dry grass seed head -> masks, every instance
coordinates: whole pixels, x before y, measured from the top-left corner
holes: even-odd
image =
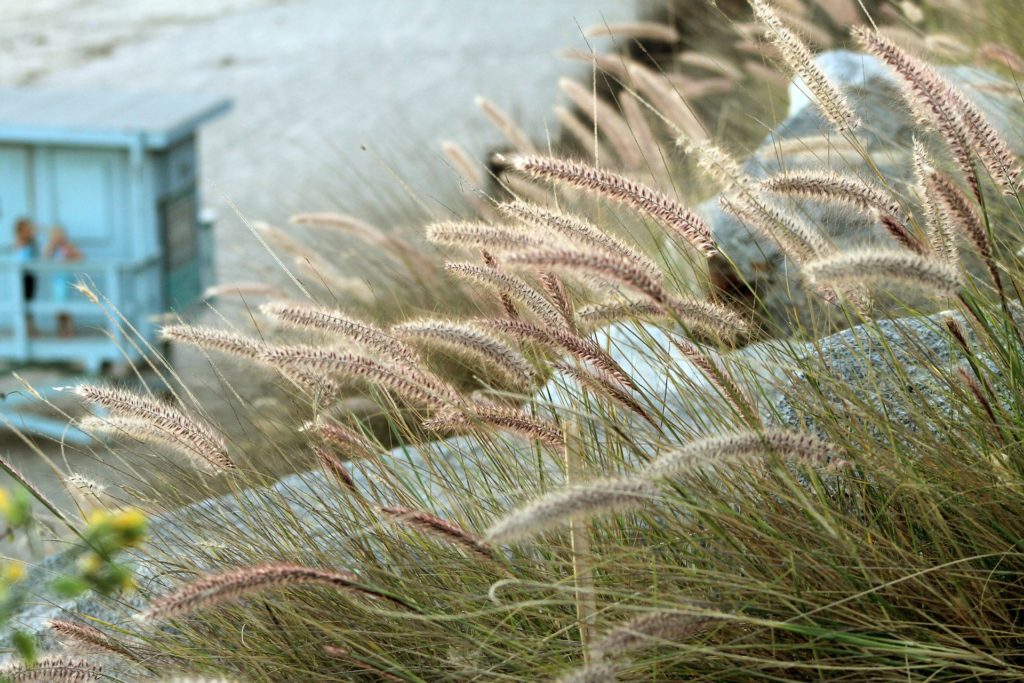
[[[553,367],[560,372],[574,379],[598,395],[604,396],[619,404],[638,415],[650,424],[656,429],[660,428],[657,422],[649,412],[616,380],[606,372],[599,370],[588,370],[579,368],[563,363],[556,363]]]
[[[484,248],[495,251],[549,246],[553,242],[516,226],[499,226],[482,223],[454,221],[446,221],[427,225],[426,236],[429,241],[435,244],[450,246]]]
[[[882,188],[852,176],[841,175],[832,171],[791,171],[766,178],[759,185],[761,190],[800,198],[837,203],[849,206],[870,217],[874,211],[883,211],[897,218],[902,214],[900,205],[891,193]]]
[[[468,263],[447,263],[445,267],[447,271],[467,280],[489,287],[502,294],[508,296],[522,304],[547,325],[564,329],[565,323],[559,310],[541,294],[521,278],[496,268]]]
[[[930,254],[955,267],[959,262],[956,237],[952,224],[946,220],[940,208],[937,195],[936,179],[939,174],[935,169],[931,158],[923,144],[915,137],[913,152],[915,178],[925,217],[925,230],[930,249]]]
[[[520,341],[532,341],[551,347],[560,348],[582,361],[588,362],[605,371],[625,386],[636,390],[636,385],[615,360],[599,346],[590,340],[568,331],[560,329],[544,328],[522,321],[488,319],[478,322],[482,325]]]
[[[264,344],[259,340],[239,335],[216,328],[183,324],[165,326],[160,331],[161,338],[168,341],[174,341],[223,352],[250,359],[257,359]]]
[[[483,556],[489,559],[493,559],[493,554],[491,548],[481,540],[458,525],[428,512],[395,506],[385,506],[380,508],[380,512],[397,523],[420,531],[453,545]]]
[[[325,373],[362,379],[380,386],[413,403],[444,409],[462,402],[461,394],[447,382],[429,372],[409,365],[379,361],[363,355],[339,352],[332,349],[301,345],[291,346],[269,346],[264,353],[265,361],[286,371],[300,371],[312,373]]]
[[[524,153],[536,153],[536,147],[527,135],[504,110],[490,100],[482,96],[478,96],[474,99],[476,105],[490,122],[501,132],[517,151]]]
[[[304,424],[302,430],[314,434],[328,444],[342,451],[347,459],[361,459],[375,456],[381,453],[383,449],[369,440],[362,434],[351,428],[332,421],[328,421],[321,417]]]
[[[834,83],[830,82],[815,62],[811,51],[802,39],[785,25],[778,15],[765,0],[749,0],[758,19],[764,23],[768,29],[767,35],[793,73],[800,76],[808,89],[817,101],[820,110],[828,121],[838,130],[849,132],[859,127],[861,123],[844,95]]]
[[[737,196],[723,196],[720,200],[721,208],[760,233],[778,244],[787,256],[800,263],[834,252],[834,247],[818,229],[806,223],[790,212],[785,212],[772,203],[760,198],[752,198],[745,193]]]
[[[620,175],[581,163],[547,157],[531,156],[515,156],[510,161],[512,168],[522,174],[537,180],[548,180],[566,184],[592,193],[596,196],[625,204],[658,222],[673,234],[686,240],[705,256],[713,256],[717,250],[709,225],[696,213],[654,189]]]
[[[961,273],[958,269],[946,263],[909,252],[873,249],[861,249],[838,254],[804,264],[804,273],[813,283],[866,283],[891,284],[895,281],[916,287],[934,296],[954,296],[962,285]]]
[[[414,343],[419,340],[441,345],[462,355],[471,357],[486,364],[499,372],[505,382],[521,388],[531,386],[537,373],[523,355],[498,338],[487,332],[469,324],[446,320],[428,319],[407,322],[396,325],[391,328],[392,333],[410,343]]]
[[[385,332],[375,325],[349,316],[342,311],[287,303],[274,302],[261,305],[260,310],[267,316],[277,321],[302,329],[311,329],[344,336],[391,360],[416,365],[421,361],[414,350]]]
[[[525,202],[517,201],[499,205],[499,211],[510,217],[524,222],[541,230],[551,230],[583,246],[609,253],[634,262],[639,267],[653,275],[660,272],[657,266],[650,258],[621,239],[602,230],[584,219]]]
[[[57,639],[70,647],[87,652],[110,654],[134,660],[138,657],[116,640],[94,627],[84,623],[58,619],[54,619],[49,622],[49,627]]]
[[[159,437],[190,457],[191,461],[207,471],[217,473],[236,468],[226,453],[225,444],[210,426],[161,401],[120,389],[84,384],[76,387],[76,393],[89,402],[106,408],[114,413],[113,418],[123,417],[139,419],[148,424],[148,432]]]
[[[627,476],[625,477],[599,479],[546,494],[518,509],[493,524],[486,533],[485,540],[491,543],[505,543],[534,536],[542,532],[565,524],[572,520],[593,517],[650,505],[658,494],[658,488],[645,477]]]
[[[609,37],[626,40],[648,40],[672,44],[679,41],[679,31],[673,26],[659,22],[645,21],[630,21],[628,22],[619,22],[603,23],[588,27],[583,32],[587,38]]]
[[[242,568],[207,576],[186,585],[168,595],[153,601],[137,618],[142,621],[155,622],[183,616],[252,594],[274,588],[313,585],[330,587],[341,590],[362,590],[357,585],[358,577],[353,573],[322,570],[288,563],[277,563]]]
[[[564,444],[564,433],[553,423],[537,419],[521,410],[476,402],[478,403],[462,412],[449,411],[424,422],[424,427],[438,431],[460,431],[475,426],[486,425],[513,432],[550,447],[559,448]]]
[[[0,678],[8,683],[90,683],[100,680],[103,669],[101,665],[90,662],[84,659],[75,659],[58,656],[44,656],[33,663],[15,662],[9,663],[0,668]]]
[[[606,656],[617,656],[666,642],[676,643],[691,638],[706,629],[708,625],[717,620],[713,617],[679,611],[660,611],[639,616],[615,627],[592,645],[591,650],[595,655]]]
[[[830,444],[815,436],[804,432],[775,428],[761,431],[745,431],[699,439],[665,453],[649,464],[643,472],[648,476],[658,478],[699,471],[703,468],[738,464],[773,453],[783,457],[802,461],[817,466],[825,464],[835,456],[835,450]]]

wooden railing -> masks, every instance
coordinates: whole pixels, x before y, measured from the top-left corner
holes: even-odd
[[[21,263],[9,257],[0,259],[0,321],[10,321],[9,326],[0,322],[0,360],[27,362],[38,360],[63,360],[83,362],[87,367],[99,362],[88,355],[99,354],[105,356],[102,360],[117,359],[121,353],[117,348],[124,340],[122,330],[125,320],[140,331],[150,329],[149,318],[162,312],[163,298],[160,259],[156,257],[144,260],[94,259],[70,262],[58,262],[40,259]],[[47,351],[43,359],[33,352],[34,339],[29,330],[29,318],[38,325],[48,322],[60,314],[67,314],[76,319],[89,320],[93,350],[86,350],[85,335],[76,335],[62,341],[67,342],[68,359],[55,358],[60,351]],[[72,290],[59,297],[53,288],[63,286],[69,287],[80,281],[99,297],[99,305],[80,292]],[[32,300],[26,300],[24,287],[26,273],[35,276],[35,291]],[[96,343],[96,336],[105,338],[108,348],[102,350]]]

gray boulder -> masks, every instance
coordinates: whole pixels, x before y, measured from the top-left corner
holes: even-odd
[[[789,87],[790,103],[788,117],[766,136],[758,150],[742,165],[745,172],[757,180],[786,171],[809,170],[832,171],[877,182],[878,171],[901,194],[913,180],[911,151],[913,135],[921,136],[941,161],[941,143],[932,136],[925,136],[913,120],[888,69],[874,57],[846,50],[822,53],[815,61],[832,81],[840,86],[865,125],[855,133],[875,168],[831,128],[808,97],[806,88],[799,79]],[[721,292],[750,304],[756,296],[769,324],[778,332],[807,327],[828,317],[832,323],[844,326],[842,311],[822,304],[819,296],[806,293],[798,268],[786,259],[776,244],[721,209],[718,196],[697,208],[709,222],[724,255],[711,262],[712,283]],[[841,251],[860,246],[896,246],[882,226],[852,211],[817,203],[779,198],[780,207],[819,228]],[[1024,152],[1024,142],[1016,132],[1024,116],[1021,97],[1008,96],[998,86],[1007,84],[991,73],[974,67],[958,66],[939,70],[978,104],[992,123],[1017,147],[1017,153]]]

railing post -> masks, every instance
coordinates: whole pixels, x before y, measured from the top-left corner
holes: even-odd
[[[125,313],[127,318],[126,307],[122,299],[122,286],[121,279],[123,270],[121,264],[109,264],[105,269],[106,288],[104,292],[113,310],[107,310],[106,314],[109,322],[112,326],[111,333],[111,338],[116,345],[120,347],[123,342],[123,325],[118,315],[120,313]]]
[[[17,361],[24,362],[29,360],[29,336],[26,316],[28,312],[24,289],[24,280],[25,264],[18,262],[13,262],[10,271],[12,279],[11,285],[13,318],[12,325],[13,332],[14,354]]]

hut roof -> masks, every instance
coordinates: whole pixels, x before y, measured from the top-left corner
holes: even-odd
[[[58,90],[27,88],[0,88],[0,143],[43,144],[61,144],[112,147],[130,146],[140,142],[145,149],[164,149],[192,133],[197,127],[228,110],[231,105],[230,100],[219,96],[199,94],[140,92],[133,93],[109,90]]]

